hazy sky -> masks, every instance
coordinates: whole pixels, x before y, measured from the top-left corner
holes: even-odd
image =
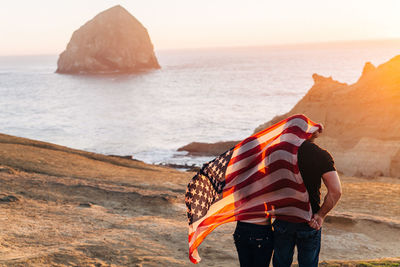
[[[242,46],[353,40],[400,38],[400,0],[337,0],[333,1],[311,0],[200,0],[132,0],[128,1],[98,0],[7,0],[0,3],[0,55],[31,54],[58,54],[64,50],[73,32],[87,21],[103,10],[118,4],[123,6],[147,28],[156,50],[175,48],[188,48],[230,46]]]

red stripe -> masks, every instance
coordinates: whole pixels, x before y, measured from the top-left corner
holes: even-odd
[[[195,233],[196,232],[191,232],[193,233],[189,234],[188,238],[189,242],[189,244],[192,238]]]
[[[273,139],[269,139],[269,140],[247,151],[231,159],[228,165],[229,166],[234,164],[237,162],[242,160],[259,152],[268,144],[268,141]]]
[[[275,218],[281,220],[287,221],[295,223],[301,223],[308,222],[308,221],[302,218],[294,216],[286,215],[276,215]]]
[[[295,207],[301,209],[305,211],[309,211],[310,210],[310,206],[309,202],[304,202],[294,198],[285,198],[279,200],[268,202],[269,205],[275,207],[275,209],[289,207]]]
[[[285,188],[290,188],[299,192],[303,193],[307,192],[304,184],[299,184],[288,179],[283,179],[263,188],[258,191],[251,194],[235,202],[235,206],[239,206],[252,199],[256,197],[261,195],[279,190]]]
[[[244,210],[243,209],[237,212],[236,211],[236,215],[239,212],[244,215],[247,213],[262,212],[268,212],[282,208],[289,207],[295,207],[302,210],[307,211],[311,210],[308,202],[303,202],[293,198],[286,198],[272,202],[268,202],[267,206],[271,207],[267,209],[269,210],[265,210],[265,204],[263,203]],[[270,215],[273,217],[275,216]],[[246,219],[248,219],[247,216]]]
[[[263,161],[265,157],[264,156],[263,154],[259,154],[250,162],[248,162],[246,166],[238,170],[234,171],[230,173],[225,176],[225,183],[227,184],[231,182],[234,178],[243,173],[256,166]]]
[[[278,135],[274,137],[269,139],[253,148],[245,152],[240,154],[237,156],[232,158],[230,161],[228,166],[233,164],[250,156],[261,151],[264,147],[274,139],[278,138],[279,137],[284,134],[290,133],[295,135],[302,139],[308,139],[312,134],[304,132],[302,129],[297,126],[294,126],[287,128],[284,130]],[[252,139],[255,140],[256,138]],[[237,149],[236,147],[235,150]]]
[[[217,227],[222,224],[225,223],[232,221],[236,221],[234,217],[231,217],[230,220],[228,218],[224,220],[220,220],[220,222],[219,223],[209,227],[209,228],[205,230],[202,234],[198,236],[193,244],[189,248],[189,257],[192,263],[198,263],[192,256],[192,255],[194,251],[203,241],[207,235],[211,232]]]
[[[247,138],[235,146],[235,149],[237,149],[242,146],[261,136],[264,135],[269,132],[272,131],[277,128],[281,126],[287,122],[287,119],[286,119],[284,120],[283,120],[255,134],[248,138]]]
[[[280,169],[286,169],[291,172],[295,174],[299,174],[299,170],[297,165],[293,165],[290,163],[284,160],[278,160],[261,169],[245,179],[245,180],[231,187],[223,189],[223,197],[225,197],[238,190],[274,172]]]
[[[225,178],[226,184],[227,184],[235,177],[241,174],[254,167],[267,157],[272,153],[276,151],[281,149],[291,153],[294,154],[297,152],[298,147],[290,143],[286,142],[281,142],[279,143],[274,145],[265,150],[265,152],[258,155],[253,159],[249,162],[245,162],[247,163],[245,167],[225,175],[227,176]],[[299,138],[304,139],[304,135],[309,135],[307,134],[295,132],[290,132],[293,134],[297,135]],[[239,155],[229,162],[237,162],[236,158],[238,158],[242,155]],[[290,131],[290,128],[287,129]],[[246,151],[245,153],[242,154],[246,154]],[[249,156],[248,154],[247,157]]]
[[[257,138],[270,132],[286,123],[287,123],[294,119],[301,119],[306,123],[313,126],[316,126],[321,127],[317,124],[316,124],[308,119],[307,117],[302,114],[296,114],[298,115],[294,115],[275,124],[255,134],[236,145],[235,149],[239,148],[240,147],[253,140],[255,139],[251,137],[255,137]]]

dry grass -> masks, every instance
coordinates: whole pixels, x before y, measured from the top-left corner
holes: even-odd
[[[383,259],[379,260],[361,261],[347,261],[337,262],[339,261],[331,262],[323,262],[319,264],[319,266],[328,267],[399,267],[400,265],[400,258],[396,258],[398,259]]]

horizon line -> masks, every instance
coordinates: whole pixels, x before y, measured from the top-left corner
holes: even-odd
[[[301,46],[305,47],[310,46],[310,47],[332,45],[347,45],[359,43],[370,43],[377,42],[375,43],[392,42],[400,42],[400,38],[383,38],[381,39],[369,39],[347,40],[318,41],[314,42],[296,42],[290,43],[268,44],[263,44],[228,46],[228,45],[196,47],[169,48],[154,49],[155,52],[160,51],[183,51],[202,50],[235,49],[258,48],[285,48],[297,46]],[[38,56],[52,56],[61,54],[64,50],[60,51],[62,52],[56,53],[43,53],[21,54],[0,54],[0,57]]]

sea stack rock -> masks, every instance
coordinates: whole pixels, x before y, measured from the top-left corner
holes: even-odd
[[[125,9],[119,5],[117,5],[100,13],[73,33],[65,51],[59,55],[57,73],[68,73],[72,74],[87,73],[131,73],[148,69],[156,69],[160,68],[154,52],[153,46],[147,31],[145,27],[133,16]]]

